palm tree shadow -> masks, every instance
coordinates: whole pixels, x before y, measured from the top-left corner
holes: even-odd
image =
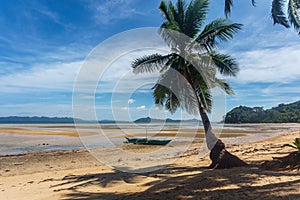
[[[240,199],[251,199],[255,198],[260,199],[264,198],[281,199],[300,199],[300,190],[292,192],[296,187],[300,188],[300,179],[293,179],[283,182],[257,184],[263,177],[270,176],[280,179],[283,176],[287,176],[287,172],[277,172],[267,171],[253,167],[243,167],[221,170],[210,170],[206,168],[182,167],[169,166],[165,169],[159,170],[154,172],[142,174],[132,174],[116,171],[111,173],[97,174],[78,176],[67,176],[63,179],[66,180],[65,185],[72,184],[76,186],[64,189],[69,191],[62,199],[69,200],[73,199],[78,200],[101,199],[179,199],[228,199],[228,197]],[[153,177],[160,178],[151,182],[145,183],[144,186],[151,186],[146,190],[139,193],[97,192],[82,192],[85,187],[94,185],[106,188],[110,183],[122,180],[127,183],[132,183],[139,184],[142,178]],[[288,176],[292,177],[298,174],[289,173]],[[293,193],[289,195],[284,195],[286,192]],[[172,177],[172,174],[180,174],[177,176]],[[61,187],[61,184],[53,187]]]
[[[56,192],[63,191],[67,191],[72,193],[66,195],[63,199],[117,199],[122,198],[127,196],[131,196],[131,194],[125,194],[101,193],[83,193],[79,190],[86,188],[90,186],[99,186],[103,188],[109,187],[111,183],[124,182],[128,184],[137,184],[142,182],[147,178],[154,178],[152,182],[142,183],[146,186],[150,186],[162,182],[158,180],[160,179],[164,180],[168,174],[175,174],[189,172],[202,171],[208,168],[203,167],[182,167],[168,166],[152,172],[142,173],[128,173],[120,171],[114,170],[113,172],[92,174],[80,175],[81,176],[73,175],[68,175],[61,179],[54,181],[64,181],[61,183],[50,186]],[[148,171],[148,167],[144,169],[141,169],[141,171]]]

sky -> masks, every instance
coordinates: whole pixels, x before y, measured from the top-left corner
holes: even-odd
[[[151,35],[162,22],[162,17],[158,9],[160,1],[156,0],[147,1],[137,0],[54,0],[6,1],[2,0],[0,6],[0,116],[25,116],[76,117],[101,120],[108,119],[127,120],[150,116],[156,118],[170,117],[176,119],[182,118],[187,119],[197,117],[188,115],[180,109],[173,115],[154,105],[151,89],[157,78],[158,74],[133,74],[130,65],[132,60],[143,55],[156,52],[167,53],[167,49],[155,35]],[[242,23],[244,28],[237,33],[234,39],[221,45],[218,50],[231,55],[237,59],[240,67],[240,71],[237,77],[231,77],[227,79],[235,91],[235,96],[226,96],[218,90],[214,91],[215,100],[213,114],[215,120],[220,120],[226,112],[239,105],[254,106],[273,107],[280,103],[289,103],[300,99],[300,70],[298,70],[300,62],[300,39],[295,31],[273,24],[270,14],[271,0],[259,1],[254,8],[249,1],[234,1],[233,11],[230,18],[233,22]],[[207,22],[220,17],[224,17],[222,0],[211,0]]]

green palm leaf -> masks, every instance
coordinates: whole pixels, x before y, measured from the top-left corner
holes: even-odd
[[[210,54],[211,58],[212,58],[213,62],[218,70],[222,75],[229,76],[236,76],[239,71],[239,67],[235,59],[228,55],[223,54],[219,54],[214,52]]]
[[[300,1],[298,0],[289,0],[288,7],[288,14],[289,20],[294,27],[294,28],[300,35],[300,18],[299,13],[300,5]]]
[[[133,72],[136,73],[151,72],[161,70],[165,65],[172,55],[172,54],[165,55],[165,56],[158,54],[154,54],[146,56],[145,56],[135,59],[132,63]]]
[[[231,0],[225,0],[224,12],[226,17],[228,17],[229,16],[231,12],[231,8],[233,7],[233,1]],[[251,0],[252,5],[255,6],[256,6],[256,1],[255,0]]]
[[[213,49],[217,46],[219,42],[225,42],[233,38],[234,34],[239,30],[241,29],[242,25],[237,23],[232,23],[226,19],[225,19],[220,18],[213,21],[207,25],[205,27],[203,30],[196,39],[195,41],[199,44],[203,46],[208,50],[212,50]]]
[[[278,23],[286,27],[287,28],[291,27],[290,26],[288,22],[287,18],[284,11],[283,12],[284,6],[284,0],[273,0],[272,3],[272,7],[271,12],[274,24]]]
[[[221,89],[227,93],[225,94],[232,95],[230,96],[234,95],[234,92],[231,87],[226,81],[227,80],[221,79],[217,79],[216,77],[215,81],[215,85],[219,87]]]
[[[224,10],[226,17],[228,17],[231,11],[231,8],[233,4],[232,0],[225,0],[225,10]]]
[[[175,70],[171,68],[162,74],[157,82],[152,89],[153,89],[153,95],[155,100],[155,104],[163,106],[173,114],[179,106],[186,111],[191,114],[197,114],[197,102],[194,95],[193,90],[187,82],[182,74]],[[172,102],[175,105],[171,105]]]
[[[173,15],[169,10],[165,1],[161,1],[160,6],[159,4],[159,8],[164,17],[167,21],[173,21]]]
[[[192,1],[189,5],[186,11],[184,24],[183,31],[188,37],[194,38],[198,33],[200,29],[203,25],[208,11],[208,4],[209,6],[208,0],[204,0],[202,1]]]
[[[180,105],[180,102],[174,93],[168,88],[164,86],[157,83],[152,89],[153,89],[153,95],[155,100],[155,104],[163,106],[165,103],[165,108],[173,114]]]
[[[298,33],[300,36],[300,0],[288,0],[290,1],[284,0],[272,0],[271,13],[271,14],[274,24],[279,24],[284,26],[287,28],[289,28],[291,24]],[[233,5],[233,1],[231,0],[225,0],[225,4],[224,8],[225,16],[228,17],[231,12],[231,9]],[[254,6],[256,5],[256,1],[252,0],[252,5]],[[285,9],[286,5],[288,9],[286,13]]]

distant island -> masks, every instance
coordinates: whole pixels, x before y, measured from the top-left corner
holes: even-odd
[[[280,104],[276,107],[269,109],[264,110],[263,107],[252,107],[240,106],[233,109],[229,112],[227,113],[225,118],[224,121],[226,123],[300,123],[300,101],[296,101],[296,102],[288,104]]]
[[[240,106],[233,109],[227,113],[223,121],[226,123],[238,124],[239,123],[300,123],[300,101],[296,101],[296,102],[288,104],[280,104],[277,106],[270,109],[263,109],[263,107],[254,107]],[[91,121],[79,119],[74,119],[70,117],[37,117],[39,116],[32,117],[10,116],[8,117],[0,117],[0,124],[22,124],[45,123],[74,123],[74,121],[78,123],[95,123],[95,121]],[[158,119],[147,117],[142,117],[131,122],[136,123],[198,123],[202,122],[197,119],[179,120],[169,119],[171,118],[163,119]],[[127,121],[103,120],[97,122],[102,124],[115,123],[132,123]]]
[[[202,122],[196,119],[182,120],[174,120],[169,118],[165,119],[158,119],[147,117],[143,118],[140,118],[134,121],[134,123],[197,123]]]
[[[7,117],[0,117],[0,124],[33,124],[35,123],[40,124],[44,123],[49,124],[54,123],[52,124],[58,123],[56,124],[71,123],[75,123],[73,122],[80,123],[95,123],[95,121],[84,120],[80,119],[76,119],[69,117],[43,117],[45,116],[39,117],[37,116],[31,117],[11,116]],[[185,123],[200,122],[200,121],[196,119],[182,120],[174,120],[169,118],[165,119],[158,119],[147,117],[143,118],[140,118],[132,122],[135,123],[180,123],[184,122]],[[129,123],[131,122],[125,121],[105,120],[101,120],[97,122],[102,124],[117,123]]]
[[[70,117],[43,117],[45,116],[40,117],[36,116],[32,117],[11,116],[7,117],[0,117],[0,123],[3,124],[8,123],[6,124],[16,123],[23,124],[42,123],[74,123],[74,119]]]

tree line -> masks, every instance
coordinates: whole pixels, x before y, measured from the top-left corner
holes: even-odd
[[[276,107],[269,109],[264,110],[263,107],[252,107],[240,106],[233,109],[229,112],[227,114],[225,118],[225,123],[300,123],[300,101],[298,101],[293,103],[287,104],[280,104]]]

